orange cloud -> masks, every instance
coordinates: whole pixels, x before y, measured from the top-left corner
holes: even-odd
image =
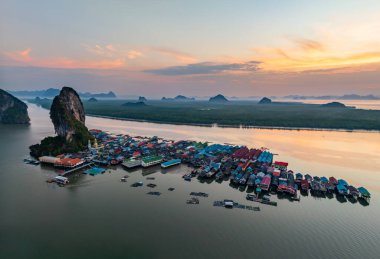
[[[27,49],[19,51],[10,52],[6,52],[3,54],[12,60],[20,62],[28,62],[32,60],[32,59],[30,56],[30,54],[32,50],[31,48],[27,48]]]
[[[68,58],[64,57],[46,58],[31,57],[30,55],[32,48],[28,48],[20,51],[4,52],[2,56],[6,58],[1,62],[3,66],[4,65],[25,66],[25,65],[30,66],[38,67],[59,68],[73,69],[77,68],[100,69],[110,69],[125,68],[127,64],[123,58],[94,59],[80,60]],[[95,50],[101,51],[102,48],[95,47]],[[111,47],[109,46],[106,48],[111,49]]]
[[[123,59],[105,60],[78,60],[66,58],[55,58],[57,59],[38,60],[33,62],[33,66],[44,67],[54,68],[77,69],[110,69],[125,68],[126,63]]]
[[[143,53],[135,50],[132,50],[128,52],[127,57],[130,59],[135,59],[139,57],[143,56]]]
[[[176,61],[183,64],[188,64],[195,63],[199,60],[198,59],[191,55],[186,53],[175,50],[170,49],[166,48],[152,48],[153,51],[175,58]]]

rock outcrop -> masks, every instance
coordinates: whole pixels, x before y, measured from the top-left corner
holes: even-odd
[[[228,101],[223,95],[219,94],[215,96],[210,98],[209,101],[210,102],[220,102],[218,103],[228,102]]]
[[[347,108],[347,106],[342,103],[338,102],[329,102],[331,103],[322,104],[321,107],[332,108]]]
[[[50,111],[50,117],[54,125],[55,131],[58,136],[65,137],[67,141],[71,141],[73,136],[76,132],[85,128],[85,113],[83,105],[81,100],[79,96],[75,90],[69,87],[63,87],[59,95],[55,97],[52,103]]]
[[[50,111],[50,116],[56,132],[58,136],[52,137],[47,137],[40,142],[42,143],[30,146],[31,154],[32,156],[37,157],[44,155],[52,155],[54,156],[63,153],[71,153],[83,150],[86,146],[91,136],[85,124],[85,113],[81,99],[74,89],[67,87],[63,87],[59,95],[55,97],[52,103]]]
[[[28,109],[27,105],[23,102],[17,98],[5,91],[1,89],[0,90],[0,123],[7,124],[29,124],[30,120],[27,109]]]
[[[272,102],[272,100],[266,97],[262,98],[258,103],[259,104],[271,104]]]
[[[88,102],[97,102],[99,101],[95,98],[93,97],[89,99]]]
[[[184,95],[177,95],[177,96],[173,98],[168,98],[164,97],[160,100],[165,101],[174,101],[181,102],[190,101],[194,101],[195,99],[195,98],[183,96]]]
[[[139,102],[147,102],[147,99],[143,96],[139,96],[138,101]]]

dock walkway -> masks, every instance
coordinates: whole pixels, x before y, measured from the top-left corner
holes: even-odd
[[[94,166],[94,163],[92,162],[88,163],[85,163],[80,166],[73,168],[69,170],[65,171],[64,172],[59,175],[61,176],[65,176],[74,172],[85,168]]]

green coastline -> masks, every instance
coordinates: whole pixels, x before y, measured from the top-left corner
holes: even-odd
[[[146,106],[122,106],[125,102],[131,100],[100,100],[95,103],[83,101],[86,115],[126,120],[174,124],[186,125],[209,126],[215,124],[224,127],[240,127],[288,129],[342,130],[350,131],[355,130],[380,131],[380,111],[376,110],[369,110],[350,108],[341,108],[321,107],[321,105],[296,103],[275,103],[263,105],[252,101],[232,101],[225,104],[212,103],[205,101],[183,102],[174,102],[148,101]],[[44,108],[49,109],[51,104],[51,100],[45,100],[41,101],[29,100],[31,102],[40,105]]]

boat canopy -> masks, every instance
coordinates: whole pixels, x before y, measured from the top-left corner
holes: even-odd
[[[357,190],[359,191],[362,196],[366,197],[370,197],[370,194],[367,189],[363,187],[359,187]]]

